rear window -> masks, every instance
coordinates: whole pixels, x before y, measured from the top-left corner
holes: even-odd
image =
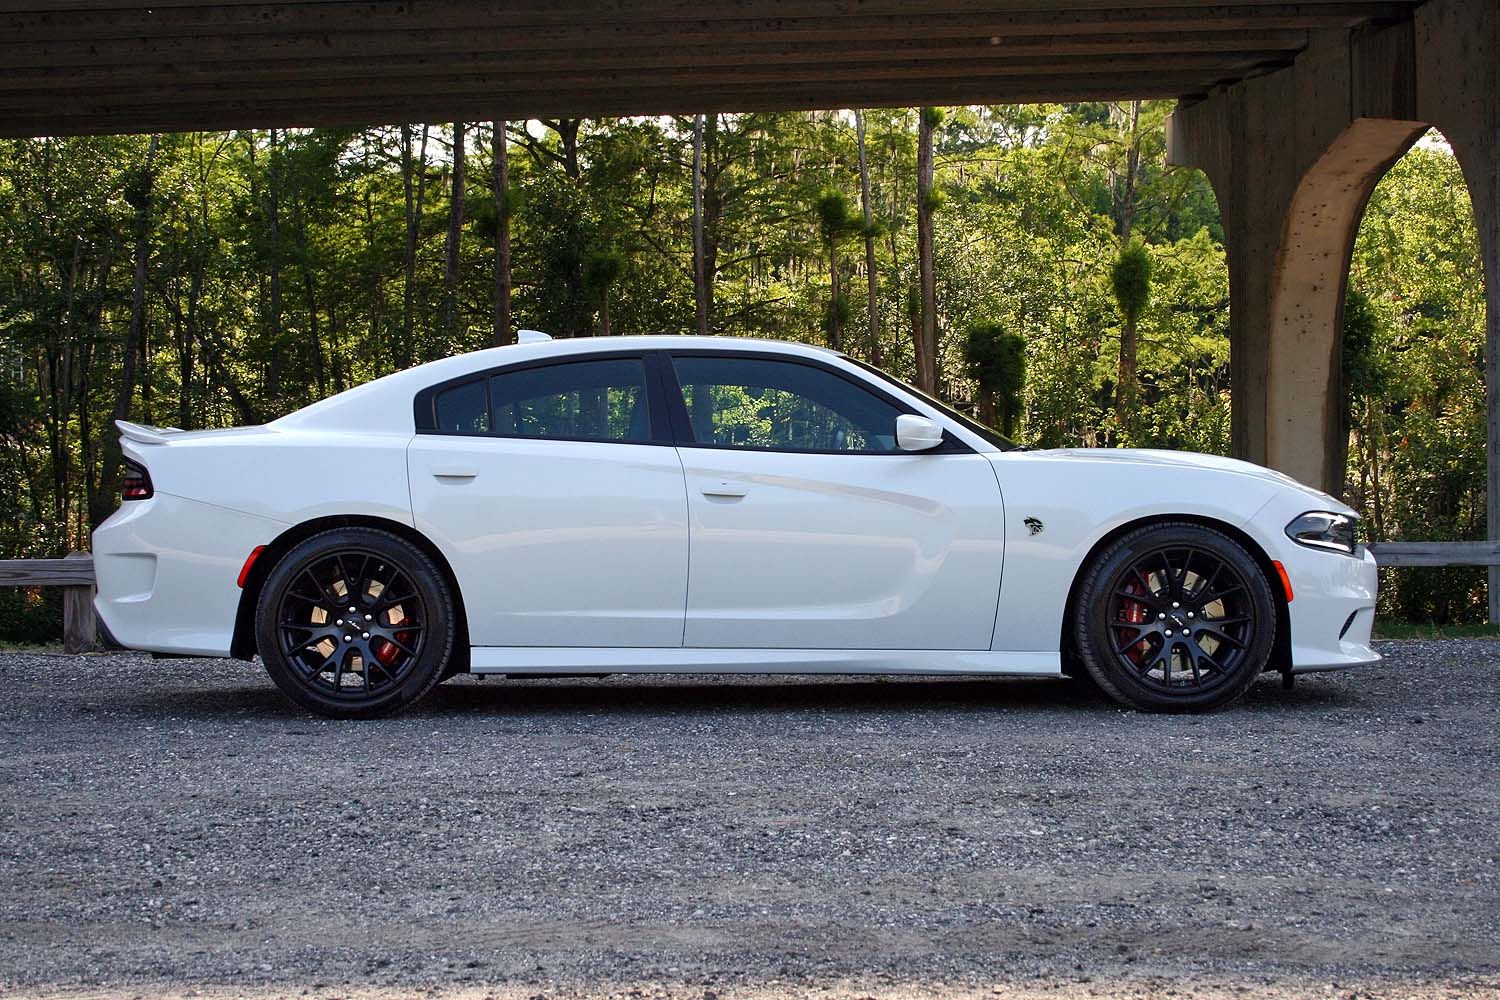
[[[485,383],[481,381],[468,383],[442,391],[436,396],[435,411],[437,430],[447,433],[468,434],[486,434],[490,431],[488,397]]]
[[[433,400],[433,430],[440,433],[563,440],[646,443],[653,438],[644,362],[639,358],[604,358],[576,361],[504,371],[438,391]]]

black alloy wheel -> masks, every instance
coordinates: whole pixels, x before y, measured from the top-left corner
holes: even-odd
[[[454,649],[454,611],[446,583],[431,559],[408,541],[386,531],[368,528],[341,528],[315,535],[296,546],[275,564],[262,589],[257,609],[257,644],[272,680],[291,700],[319,714],[344,718],[372,717],[392,713],[416,701],[441,679]]]
[[[1239,542],[1214,529],[1191,522],[1153,524],[1126,534],[1098,556],[1087,569],[1075,611],[1074,636],[1082,663],[1100,687],[1119,702],[1148,711],[1199,710],[1219,707],[1239,697],[1266,668],[1273,646],[1277,618],[1273,595],[1265,573]]]

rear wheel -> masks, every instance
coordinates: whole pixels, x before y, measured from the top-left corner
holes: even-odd
[[[1175,522],[1147,526],[1122,536],[1088,566],[1075,609],[1074,636],[1081,662],[1103,691],[1124,704],[1147,711],[1205,710],[1225,705],[1242,695],[1266,667],[1272,651],[1276,625],[1275,604],[1267,577],[1242,545],[1217,530],[1193,523]]]
[[[395,712],[415,702],[441,680],[452,656],[455,630],[453,604],[444,579],[429,557],[404,539],[385,531],[368,528],[340,528],[321,533],[299,543],[278,562],[267,578],[257,606],[256,638],[266,669],[279,688],[297,704],[322,715],[344,718],[374,717]]]

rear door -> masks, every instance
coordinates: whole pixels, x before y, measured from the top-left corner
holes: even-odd
[[[664,375],[676,414],[690,513],[690,568],[685,645],[693,647],[836,649],[990,649],[996,615],[1004,542],[1000,491],[990,462],[957,441],[929,452],[907,453],[895,447],[895,417],[911,408],[841,369],[788,354],[715,353],[675,353]]]
[[[681,645],[687,580],[687,529],[683,474],[659,393],[652,390],[645,357],[639,353],[585,356],[505,368],[434,387],[417,396],[417,434],[407,453],[414,523],[443,550],[457,576],[466,606],[471,643],[476,646],[673,647]]]

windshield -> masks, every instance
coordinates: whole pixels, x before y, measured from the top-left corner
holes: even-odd
[[[918,397],[970,431],[1000,449],[1006,451],[1017,450],[1021,447],[1001,433],[907,383],[867,363],[845,355],[844,358],[880,380]]]

